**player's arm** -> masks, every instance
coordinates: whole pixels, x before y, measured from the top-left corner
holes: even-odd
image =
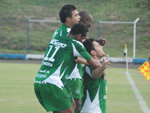
[[[81,105],[81,100],[79,99],[74,99],[74,100],[76,104],[76,109],[77,113],[80,113],[81,107],[82,103]]]
[[[92,57],[86,50],[83,44],[79,42],[75,43],[77,45],[75,45],[78,52],[79,53],[81,54],[77,54],[77,52],[74,52],[74,56],[78,57],[78,58],[77,58],[78,62],[82,62],[83,64],[88,64],[89,65],[93,68],[95,69],[101,66],[100,65],[100,64],[95,61]],[[86,62],[84,59],[88,60],[87,61],[87,63]],[[82,57],[84,58],[79,58],[80,57]]]
[[[91,59],[88,61],[87,61],[90,67],[91,66],[93,69],[100,68],[100,64],[92,58],[93,59]]]
[[[77,63],[88,65],[90,64],[87,62],[87,61],[80,57],[77,57]]]
[[[109,56],[107,55],[106,59],[103,59],[103,61],[102,66],[99,67],[93,70],[92,74],[92,78],[96,79],[101,77],[104,73],[104,70],[109,67],[110,63],[109,59],[108,61]]]
[[[87,61],[80,57],[77,57],[77,63],[88,65],[90,64],[87,62]],[[99,62],[93,59],[96,64],[99,65]]]

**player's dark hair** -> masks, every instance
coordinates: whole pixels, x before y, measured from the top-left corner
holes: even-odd
[[[80,18],[81,17],[79,22],[83,22],[85,19],[89,19],[89,14],[85,11],[81,11],[79,14]]]
[[[86,39],[83,43],[83,44],[85,47],[88,53],[90,54],[92,50],[95,50],[93,43],[95,40],[92,38],[88,38],[90,39]]]
[[[68,4],[66,5],[64,5],[61,9],[59,13],[60,20],[63,24],[64,23],[66,22],[66,18],[68,17],[72,18],[72,11],[76,10],[76,7],[74,5]]]
[[[85,37],[87,32],[88,32],[88,31],[85,25],[80,23],[76,24],[72,27],[72,28],[70,32],[70,34],[74,35],[81,34],[83,34],[81,35]]]

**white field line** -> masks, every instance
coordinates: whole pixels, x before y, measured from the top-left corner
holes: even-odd
[[[136,86],[136,85],[131,77],[129,72],[126,72],[126,75],[130,84],[132,88],[132,90],[133,90],[137,100],[138,100],[138,102],[143,112],[144,113],[150,113],[150,111],[146,104],[146,103],[140,93]]]

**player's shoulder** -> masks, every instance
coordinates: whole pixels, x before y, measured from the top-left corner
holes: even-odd
[[[68,30],[67,25],[66,27],[63,23],[58,29],[56,29],[53,35],[53,37],[60,36],[62,36],[64,32],[67,33],[68,32],[67,28]]]
[[[73,38],[72,43],[73,43],[78,46],[80,46],[84,47],[84,46],[81,42],[74,39]]]
[[[51,40],[50,43],[52,44],[65,43],[66,43],[65,39],[66,41],[66,36],[57,36]]]
[[[67,32],[71,32],[69,31],[72,29],[67,26],[63,24],[58,28],[58,31],[62,30]]]

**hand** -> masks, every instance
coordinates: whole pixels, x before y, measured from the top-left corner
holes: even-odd
[[[105,45],[106,39],[98,39],[100,40],[95,40],[102,46],[104,46]]]
[[[94,61],[96,64],[101,66],[100,62],[99,61],[94,59]]]
[[[105,68],[109,68],[111,63],[110,62],[108,59],[109,59],[109,55],[107,55],[105,60],[104,58],[103,60],[102,67]]]
[[[102,77],[104,74],[105,69],[110,67],[109,64],[110,66],[110,61],[108,60],[109,56],[108,54],[105,60],[104,58],[103,61],[102,66],[101,66],[97,68],[92,71],[92,78],[95,79]],[[95,63],[98,64],[98,62]]]

